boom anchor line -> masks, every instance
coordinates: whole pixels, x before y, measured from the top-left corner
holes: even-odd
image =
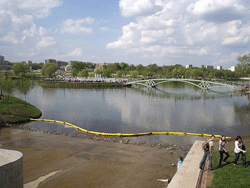
[[[88,134],[101,136],[106,137],[134,137],[150,135],[169,135],[190,136],[210,137],[212,136],[212,134],[195,133],[179,132],[168,132],[170,131],[164,132],[153,132],[135,133],[109,133],[101,132],[89,131],[85,129],[79,127],[70,123],[61,121],[45,119],[36,119],[30,118],[30,121],[36,121],[53,123],[57,123],[75,128],[76,129],[81,132],[87,133]],[[219,135],[214,135],[216,138],[220,138],[223,136]],[[226,137],[227,139],[232,137]]]

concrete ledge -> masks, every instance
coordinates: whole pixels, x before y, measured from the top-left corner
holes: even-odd
[[[199,165],[200,162],[203,156],[204,152],[202,149],[202,145],[203,141],[195,141],[195,142],[188,153],[183,162],[183,163],[171,181],[170,185],[168,185],[168,188],[194,188],[196,187],[200,172]]]
[[[18,188],[22,188],[23,186],[23,155],[21,152],[3,149],[0,149],[0,187],[9,188],[14,188],[12,187]]]

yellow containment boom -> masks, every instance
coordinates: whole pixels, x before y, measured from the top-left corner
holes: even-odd
[[[44,122],[57,123],[69,126],[74,128],[77,129],[77,130],[88,134],[92,134],[100,136],[104,136],[119,137],[135,137],[149,135],[175,135],[186,136],[184,135],[193,136],[210,137],[212,136],[212,134],[193,133],[179,132],[154,132],[136,133],[107,133],[101,132],[89,131],[74,125],[70,123],[55,120],[41,119],[36,119],[30,118],[31,121],[40,121]],[[214,135],[216,138],[220,138],[223,136],[219,135]],[[232,138],[230,137],[225,137],[228,138]]]

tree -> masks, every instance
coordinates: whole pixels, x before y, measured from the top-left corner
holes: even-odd
[[[116,77],[121,78],[122,74],[122,72],[121,71],[117,71],[116,73]]]
[[[145,67],[141,64],[140,64],[136,66],[136,69],[139,73],[141,75],[144,68]]]
[[[87,78],[89,74],[88,70],[87,69],[83,69],[80,73],[80,76],[83,77]]]
[[[96,74],[101,74],[101,70],[98,68],[96,68],[95,71]]]
[[[237,59],[239,62],[237,65],[236,70],[239,72],[241,72],[242,76],[249,76],[250,72],[250,53],[248,54],[246,54],[237,58]]]
[[[47,75],[45,76],[51,77],[53,73],[55,73],[58,68],[58,66],[53,63],[47,63],[43,65],[41,73],[43,75]]]
[[[13,93],[16,86],[15,82],[11,79],[10,78],[8,79],[4,79],[3,82],[3,89],[4,93],[8,94],[6,96],[5,94],[4,100],[5,100],[8,106],[10,99],[10,97]]]
[[[104,70],[102,75],[104,76],[102,77],[111,77],[111,71],[108,69],[106,69]]]
[[[133,78],[138,78],[136,77],[140,74],[139,73],[138,71],[130,71],[130,77]]]
[[[26,100],[26,96],[29,91],[34,87],[34,82],[29,79],[24,79],[26,80],[22,80],[18,81],[17,85],[17,89],[22,93],[25,95],[25,102]]]
[[[79,71],[75,68],[73,68],[72,71],[72,76],[75,77],[77,76],[78,72]]]
[[[25,63],[15,63],[13,67],[13,70],[15,75],[19,75],[21,72],[23,77],[28,71],[30,71],[29,65]]]

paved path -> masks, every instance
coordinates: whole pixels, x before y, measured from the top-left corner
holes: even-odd
[[[198,178],[200,173],[199,164],[202,158],[204,153],[202,149],[202,142],[204,141],[198,141],[197,139],[193,145],[185,158],[183,163],[179,169],[176,173],[171,182],[169,186],[168,184],[168,188],[194,188],[196,187]]]

